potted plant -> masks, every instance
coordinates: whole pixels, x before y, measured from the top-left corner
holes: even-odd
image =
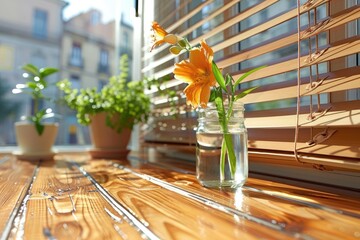
[[[15,132],[19,150],[14,152],[18,159],[37,160],[45,160],[52,159],[54,155],[52,148],[56,138],[58,129],[58,123],[43,122],[44,120],[55,116],[51,108],[40,108],[42,101],[51,99],[44,96],[44,90],[50,85],[46,79],[51,75],[59,71],[58,69],[49,67],[43,68],[38,68],[31,64],[27,64],[21,67],[25,71],[23,76],[26,81],[24,84],[17,84],[15,88],[11,91],[15,94],[22,93],[30,94],[32,101],[32,115],[28,116],[23,116],[21,121],[15,123]]]
[[[141,81],[133,81],[127,82],[128,72],[128,60],[127,55],[123,55],[120,60],[120,74],[110,78],[108,83],[99,91],[95,88],[75,89],[71,88],[71,82],[66,79],[57,83],[58,88],[63,92],[63,99],[68,106],[77,112],[77,119],[80,124],[90,126],[90,134],[93,148],[88,151],[93,158],[125,158],[129,151],[127,148],[130,138],[131,132],[135,124],[147,121],[150,110],[150,99],[144,92],[145,84]]]

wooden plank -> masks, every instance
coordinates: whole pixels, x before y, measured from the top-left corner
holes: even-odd
[[[195,194],[203,197],[209,200],[209,205],[216,203],[222,206],[229,207],[242,213],[247,214],[247,219],[261,219],[283,227],[281,231],[294,233],[298,238],[329,239],[350,239],[354,237],[357,232],[360,221],[360,206],[357,204],[360,200],[360,196],[356,195],[328,193],[324,191],[309,188],[305,188],[263,180],[255,179],[250,178],[244,187],[235,192],[206,189],[199,186],[193,173],[189,174],[180,173],[174,170],[167,168],[162,169],[143,164],[136,170],[130,169],[130,171],[136,171],[137,175],[144,179],[149,180],[153,183],[164,188],[174,187],[176,192],[185,191],[184,195],[179,197],[188,197],[187,194]],[[123,177],[129,176],[122,171],[119,173]],[[125,172],[129,173],[129,169],[125,168]],[[139,185],[141,181],[137,181]]]
[[[30,162],[17,160],[16,158],[10,155],[5,155],[0,158],[0,226],[0,231],[5,238],[9,233],[10,228],[11,229],[12,222],[16,216],[17,211],[18,211],[25,196],[32,180],[33,175],[37,165],[38,161]]]
[[[236,192],[221,191],[202,188],[197,182],[193,174],[182,174],[170,169],[161,169],[145,164],[141,164],[139,169],[127,168],[121,165],[119,170],[110,169],[108,164],[96,162],[96,168],[101,170],[104,175],[118,176],[112,181],[108,181],[104,186],[132,209],[136,209],[136,203],[143,207],[137,212],[146,222],[149,216],[159,221],[159,227],[165,219],[161,220],[159,212],[167,213],[171,207],[164,202],[176,207],[179,212],[185,202],[183,198],[192,199],[192,194],[206,198],[209,206],[231,208],[236,212],[246,214],[246,219],[257,221],[261,226],[262,221],[279,226],[279,232],[294,234],[300,238],[338,239],[351,237],[358,227],[360,214],[359,207],[355,204],[360,199],[350,196],[344,200],[328,193],[260,180],[250,180],[244,189]],[[196,214],[197,210],[193,209],[195,204],[186,203],[187,209],[180,219],[187,223],[192,221],[184,214]],[[210,218],[225,218],[225,216],[212,213],[212,217],[202,214],[205,220],[215,221]],[[146,195],[146,203],[140,199],[135,189]],[[176,225],[180,228],[179,222],[166,220],[168,224]],[[175,218],[174,209],[167,215]],[[196,231],[197,226],[193,224],[192,229]],[[203,226],[202,231],[210,230]],[[216,239],[219,235],[210,235]],[[323,225],[329,230],[324,231]],[[277,238],[274,234],[270,239]],[[149,223],[156,225],[153,220]],[[221,237],[226,240],[227,235]],[[269,191],[267,186],[272,186]],[[169,194],[169,190],[173,192],[173,194]],[[322,196],[329,198],[324,200]],[[259,225],[258,231],[262,231]],[[121,190],[117,187],[122,185]],[[224,229],[228,235],[230,233]],[[124,184],[129,186],[122,186]]]
[[[31,194],[21,217],[25,223],[24,225],[14,226],[13,237],[22,237],[26,239],[118,239],[125,236],[130,239],[141,239],[141,235],[120,216],[109,203],[104,200],[87,178],[86,178],[78,171],[63,161],[59,161],[45,162],[41,163],[39,172],[33,185],[30,191]]]
[[[157,155],[149,155],[147,163],[134,158],[130,162],[124,161],[98,160],[89,161],[88,154],[72,155],[58,155],[55,161],[41,162],[37,171],[35,163],[17,161],[13,158],[4,161],[0,158],[0,174],[8,178],[0,178],[0,190],[3,191],[6,184],[10,185],[13,189],[8,189],[0,195],[1,204],[13,191],[21,184],[11,185],[27,178],[25,177],[14,178],[18,172],[30,169],[32,183],[25,195],[25,201],[21,200],[23,207],[18,214],[9,238],[38,239],[143,239],[143,237],[150,239],[328,239],[356,239],[360,223],[360,194],[344,192],[329,192],[321,188],[303,187],[266,180],[250,178],[242,189],[231,191],[204,188],[199,185],[194,174],[195,167],[193,163],[172,162],[168,157],[162,159]],[[138,222],[152,234],[142,235],[145,229],[139,229]],[[8,221],[8,217],[1,215],[1,223]]]
[[[84,168],[99,179],[107,178],[107,181],[100,184],[115,197],[117,201],[128,208],[140,220],[147,223],[150,230],[162,239],[236,239],[240,238],[249,239],[257,239],[261,238],[270,239],[288,239],[292,237],[292,232],[283,231],[280,227],[267,222],[261,225],[257,221],[261,222],[262,218],[256,218],[253,222],[247,219],[248,216],[239,216],[232,214],[210,207],[212,203],[208,203],[200,201],[178,194],[143,178],[132,172],[109,166],[109,161],[98,161],[96,162],[89,162],[89,166],[84,166]],[[162,171],[157,173],[166,175],[167,172]]]

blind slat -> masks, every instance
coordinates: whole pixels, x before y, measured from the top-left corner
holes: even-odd
[[[269,20],[264,23],[259,25],[259,26],[254,27],[242,32],[239,34],[220,43],[219,44],[214,46],[213,49],[215,52],[230,46],[236,43],[244,40],[250,37],[269,29],[274,27],[291,19],[296,17],[297,15],[297,10],[296,8],[294,9],[289,11],[273,19]],[[319,6],[324,3],[328,1],[326,0],[322,1],[318,1],[312,6],[314,7]],[[309,11],[309,9],[301,8],[303,9],[299,12],[302,13],[308,11]]]
[[[310,63],[312,64],[317,64],[325,62],[357,53],[360,51],[359,47],[360,41],[360,37],[356,36],[355,37],[336,42],[326,50],[324,49],[324,53],[315,60]],[[291,71],[297,69],[297,58],[271,65],[266,67],[266,71],[258,71],[246,78],[243,82],[246,82],[261,78],[263,78]],[[306,62],[309,56],[304,56],[300,58],[301,66],[302,68],[310,65]],[[236,74],[233,76],[235,80],[244,74],[243,73],[239,74]]]
[[[202,35],[197,38],[190,41],[191,44],[196,44],[202,39],[207,39],[222,31],[222,30],[230,27],[237,23],[258,12],[279,1],[280,0],[267,0],[251,8],[246,11],[239,14],[235,17],[231,18],[223,23],[207,32],[203,35]],[[146,54],[143,60],[146,60],[168,47],[164,46],[163,46],[157,49],[159,50],[154,52],[153,54]],[[175,56],[168,54],[171,56],[167,56],[165,57],[169,60],[176,57]],[[155,63],[150,65],[154,66],[160,65]],[[145,72],[149,70],[143,70]]]
[[[226,2],[211,13],[204,11],[203,19],[196,24],[190,25],[195,20],[190,16],[182,24],[174,23],[172,30],[183,36],[192,34],[191,45],[198,44],[201,39],[206,39],[214,51],[217,65],[236,79],[255,66],[267,65],[265,68],[250,75],[240,84],[241,91],[255,85],[260,87],[241,100],[246,104],[244,108],[264,110],[245,111],[245,123],[249,133],[249,151],[254,152],[286,154],[291,161],[296,163],[296,158],[312,163],[360,170],[360,138],[356,137],[360,135],[360,101],[359,97],[360,75],[358,60],[360,42],[359,29],[351,29],[360,17],[360,8],[359,4],[346,8],[350,3],[344,0],[334,1],[327,0],[309,1],[299,8],[301,29],[297,29],[296,22],[298,15],[297,6],[287,1],[269,0],[256,3],[247,9],[248,3],[238,1]],[[194,129],[197,125],[196,113],[187,104],[182,90],[188,85],[176,80],[169,80],[168,87],[177,91],[177,108],[181,114],[175,115],[169,114],[171,107],[166,98],[153,93],[154,98],[158,103],[154,108],[154,117],[145,139],[152,144],[168,144],[194,147],[197,143]],[[171,74],[174,68],[173,64],[179,61],[177,57],[163,51],[169,46],[161,46],[157,51],[150,54],[145,53],[143,60],[150,63],[141,69],[144,75],[151,73],[156,79]],[[324,131],[331,131],[332,135],[312,146],[307,145],[317,136],[325,136]],[[199,30],[205,22],[209,22],[213,28],[206,26]],[[298,83],[296,75],[298,68],[301,79]],[[319,86],[309,89],[309,82]],[[300,45],[299,58],[296,50]],[[355,99],[349,102],[350,97]],[[185,59],[186,55],[179,58]]]
[[[314,129],[302,129],[299,134],[298,145],[298,149],[300,153],[306,153],[342,157],[359,158],[359,140],[354,138],[349,138],[349,136],[354,135],[359,136],[360,132],[360,128],[351,128],[334,128],[336,131],[333,136],[324,142],[311,147],[310,148],[307,144],[315,135],[324,131],[324,128]],[[252,149],[263,149],[279,151],[292,151],[294,147],[294,141],[293,137],[294,133],[294,129],[249,129],[249,148]]]
[[[281,48],[293,44],[297,42],[297,32],[288,36],[281,36],[259,44],[244,51],[242,51],[235,55],[228,57],[223,60],[217,62],[219,66],[224,68],[242,61],[250,59],[264,54]],[[300,34],[301,38],[306,38],[311,37],[317,34],[328,31],[334,28],[345,24],[355,20],[360,17],[360,6],[354,6],[324,20],[325,24],[319,25],[319,28],[312,31],[303,30]]]
[[[360,109],[352,109],[351,112],[352,117],[348,118],[350,111],[330,111],[324,116],[312,121],[308,119],[309,114],[300,114],[299,117],[300,118],[299,123],[300,127],[308,127],[331,126],[347,126],[360,125]],[[290,115],[286,116],[281,116],[280,120],[278,116],[267,117],[251,118],[246,119],[248,124],[246,124],[247,128],[286,128],[295,127],[296,119],[296,115]]]
[[[339,91],[341,91],[359,88],[360,84],[360,68],[358,67],[349,68],[340,70],[330,73],[326,73],[319,75],[319,80],[324,79],[322,83],[317,87],[311,90],[309,82],[308,83],[308,77],[303,79],[303,81],[307,80],[307,82],[300,86],[300,96],[307,96],[317,94],[329,93]],[[283,83],[277,84],[273,84],[269,86],[262,87],[260,86],[257,91],[249,95],[242,99],[242,102],[246,104],[249,103],[254,103],[272,101],[292,98],[296,98],[297,94],[297,87],[295,81],[285,82],[292,85],[290,86],[282,87]],[[314,85],[316,82],[314,80]]]
[[[213,2],[213,0],[207,0],[201,4],[194,9],[190,12],[182,17],[183,18],[178,19],[175,23],[168,27],[167,30],[168,32],[172,32],[174,30],[179,26],[188,20],[193,16],[203,9],[204,7]],[[146,51],[149,49],[149,46],[148,46],[144,48],[142,49]]]

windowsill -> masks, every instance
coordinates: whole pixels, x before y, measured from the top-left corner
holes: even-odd
[[[250,156],[249,165],[249,170],[250,174],[254,174],[259,177],[265,179],[270,179],[285,183],[290,182],[295,185],[308,184],[315,186],[328,187],[334,191],[342,190],[347,191],[359,191],[360,187],[358,183],[360,178],[360,173],[354,172],[346,172],[338,170],[328,171],[322,171],[309,167],[310,165],[305,166],[301,165],[297,166],[296,165],[274,164],[270,161],[266,162],[262,161],[252,161]],[[195,151],[188,152],[180,151],[176,148],[172,149],[171,146],[154,148],[149,146],[146,151],[145,157],[138,157],[144,160],[152,162],[154,158],[153,155],[161,155],[163,159],[162,164],[165,164],[166,159],[172,159],[171,162],[178,162],[179,164],[186,165],[195,172]],[[61,145],[52,147],[57,154],[75,153],[74,154],[84,153],[92,147],[91,145],[78,146],[76,145],[69,146]],[[9,146],[5,147],[0,147],[0,154],[10,154],[19,148],[16,146]],[[134,151],[129,157],[138,156],[137,152]],[[277,158],[274,154],[274,160]],[[139,154],[142,156],[145,154]]]
[[[253,239],[259,238],[274,239],[303,238],[330,238],[334,236],[343,239],[353,236],[358,224],[359,216],[358,195],[342,193],[333,194],[323,189],[317,190],[311,187],[300,187],[295,184],[285,184],[251,175],[243,187],[236,190],[226,189],[210,189],[202,187],[196,180],[193,162],[173,159],[155,151],[130,154],[129,161],[105,160],[99,159],[95,161],[90,160],[88,154],[58,154],[54,161],[45,161],[33,163],[25,161],[17,161],[13,156],[1,162],[1,169],[4,182],[1,199],[16,199],[12,201],[5,201],[3,217],[11,228],[13,223],[28,239],[44,234],[45,228],[53,238],[70,234],[68,226],[86,231],[99,238],[119,238],[117,228],[121,230],[121,235],[131,239],[139,239],[143,236],[149,237],[152,233],[162,239],[181,239],[185,238],[202,239],[234,239],[239,237]],[[27,212],[21,216],[21,226],[14,220],[20,206],[26,205]],[[99,218],[103,227],[99,228]],[[45,222],[40,219],[50,220]]]
[[[59,153],[69,153],[84,152],[91,148],[91,145],[87,145],[79,146],[75,145],[71,146],[60,145],[58,146],[54,146],[53,148],[54,152]],[[15,151],[19,149],[18,146],[3,146],[1,147],[0,148],[0,154],[10,154]]]

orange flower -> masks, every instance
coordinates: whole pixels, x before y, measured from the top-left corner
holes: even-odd
[[[201,40],[201,48],[194,48],[190,50],[190,55],[189,60],[184,60],[177,64],[175,64],[174,72],[175,78],[190,84],[183,90],[187,99],[187,103],[192,105],[195,108],[199,106],[206,107],[209,100],[211,88],[213,86],[217,83],[212,70],[213,50],[208,46],[204,40]]]
[[[158,23],[154,21],[152,24],[152,29],[154,32],[154,34],[152,36],[152,40],[154,43],[150,51],[151,51],[156,47],[166,42],[173,45],[177,43],[178,40],[176,36],[172,34],[167,33]]]

